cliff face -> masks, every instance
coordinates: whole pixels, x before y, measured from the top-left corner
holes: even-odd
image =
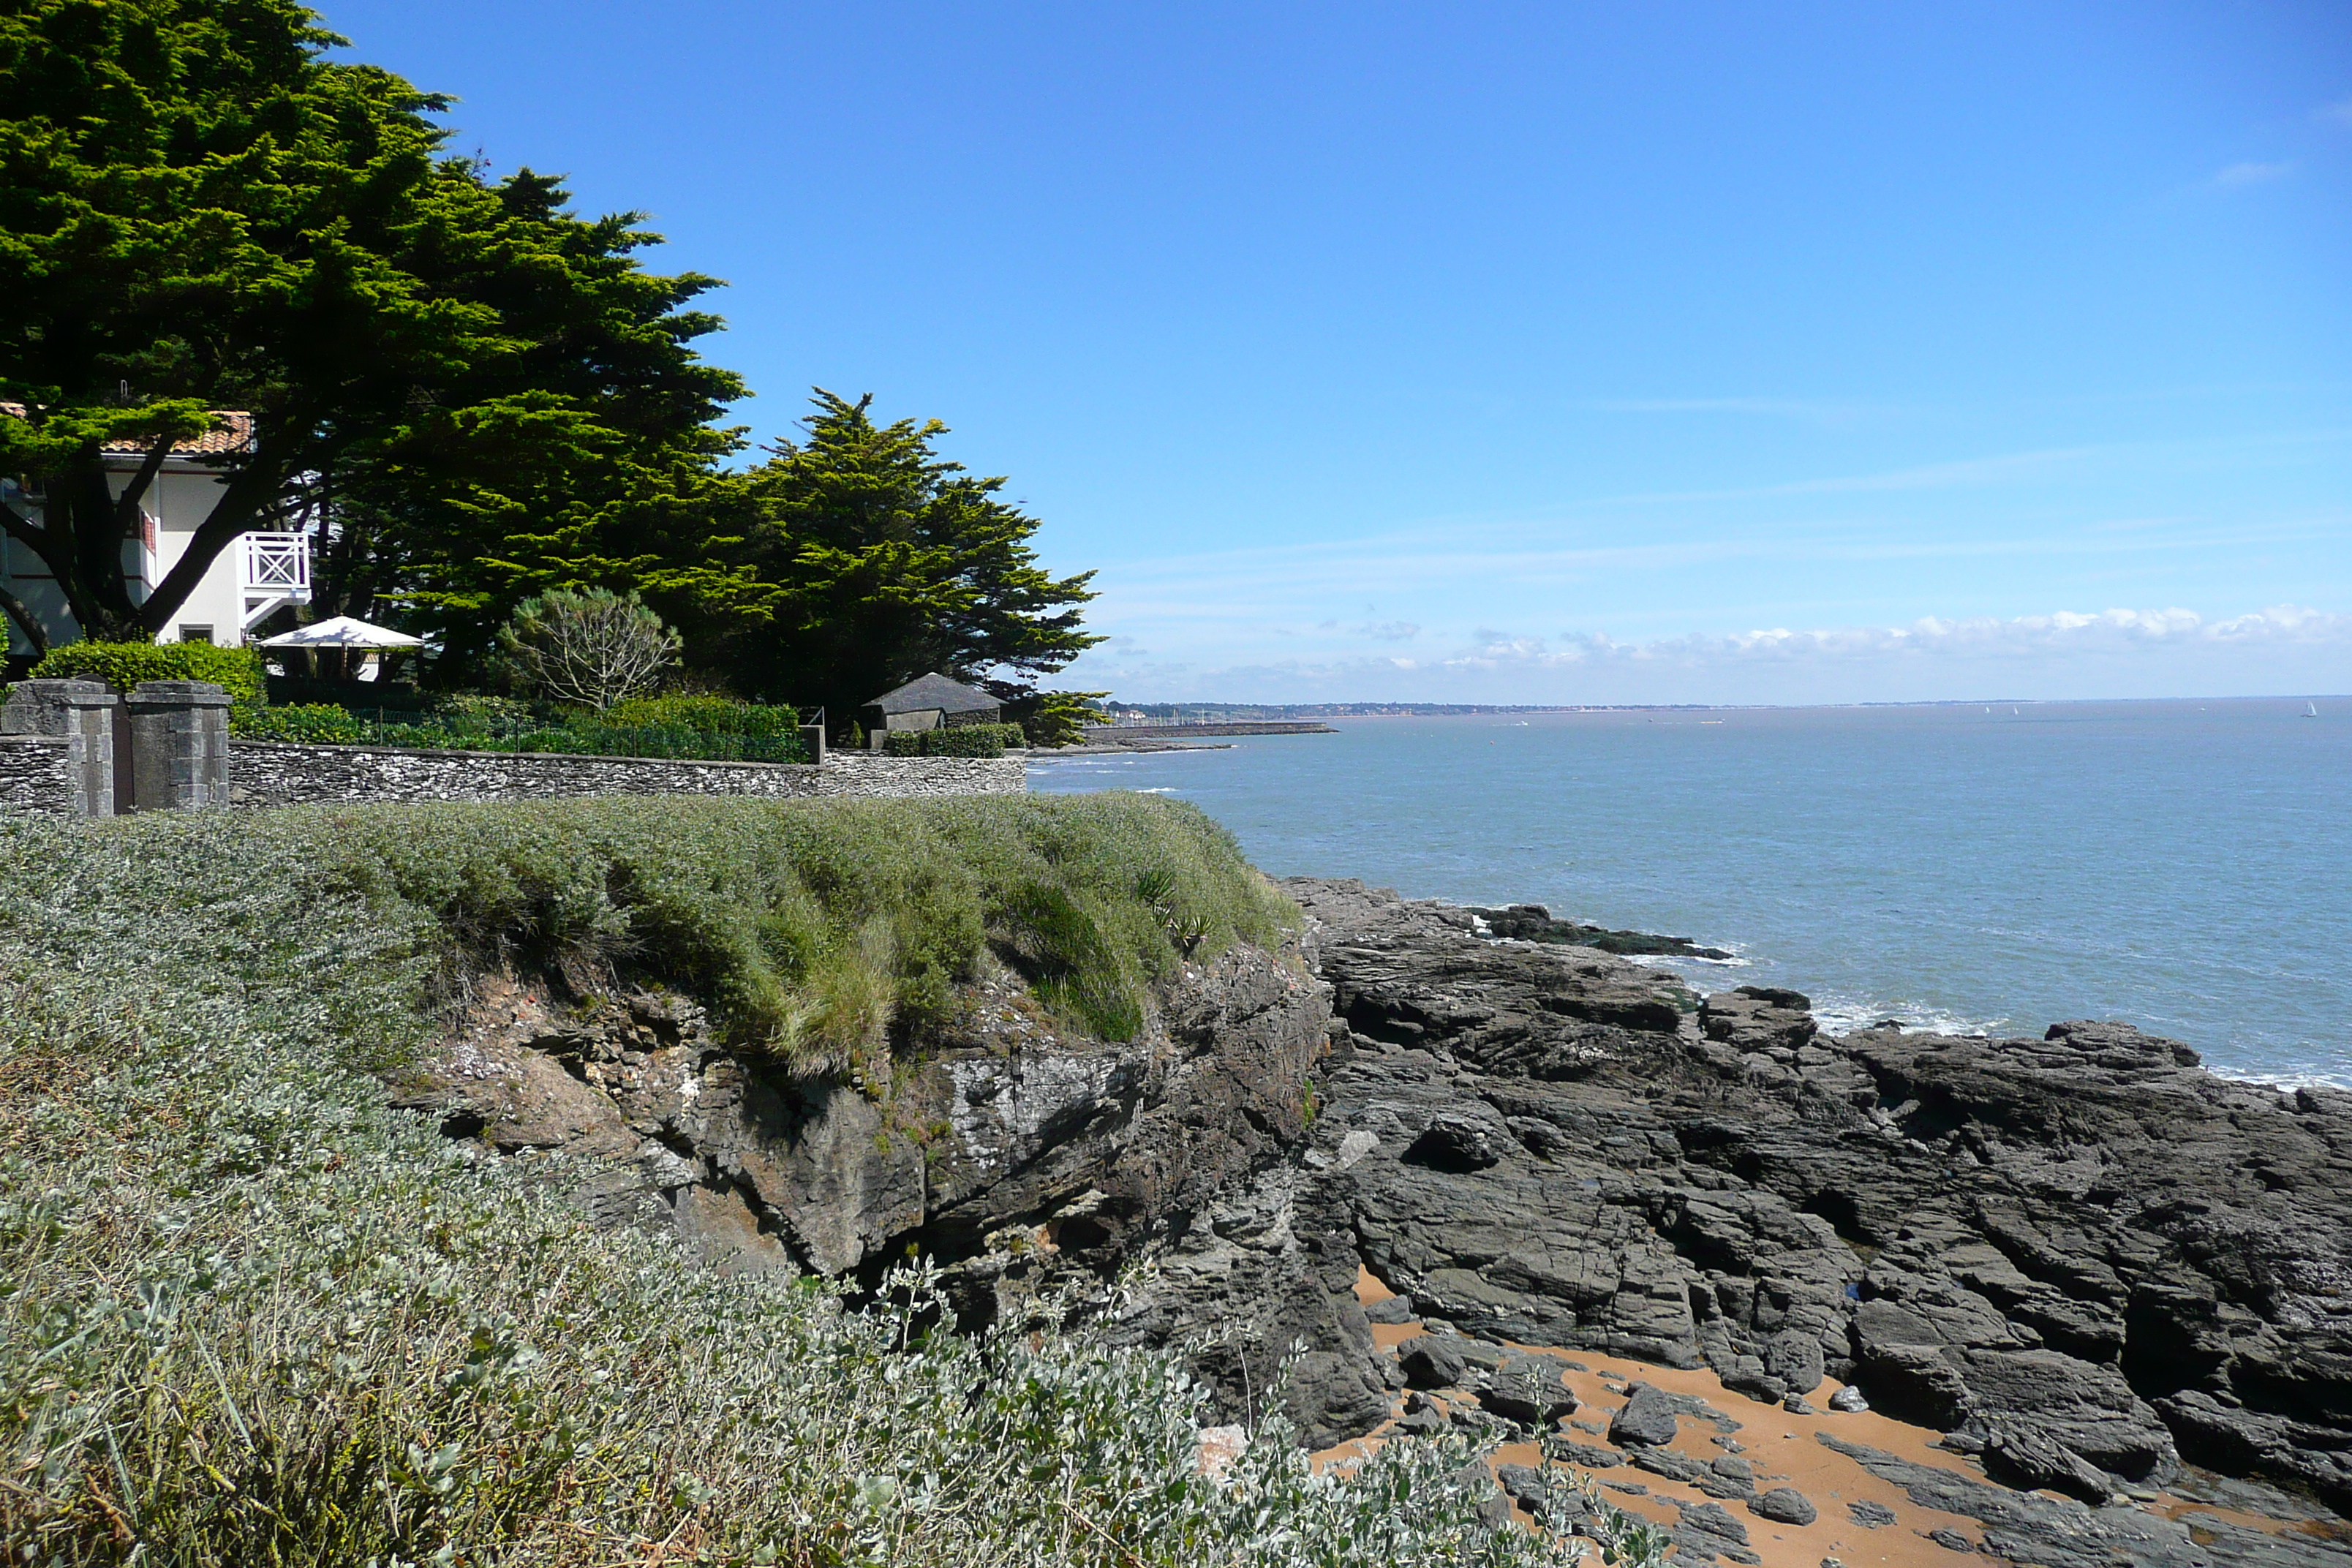
[[[1295,1341],[1314,1348],[1290,1383],[1290,1405],[1318,1443],[1366,1429],[1386,1415],[1386,1391],[1356,1299],[1354,1250],[1326,1247],[1332,1226],[1292,1224],[1311,1067],[1329,1046],[1330,994],[1295,947],[1273,952],[1244,945],[1182,970],[1131,1044],[1109,1044],[1066,1030],[1007,974],[968,987],[918,1062],[901,1065],[887,1084],[795,1079],[776,1064],[740,1056],[719,1045],[701,1007],[674,994],[573,994],[500,977],[483,980],[453,1037],[393,1086],[396,1103],[439,1116],[445,1131],[509,1156],[541,1158],[599,1224],[673,1227],[709,1265],[724,1269],[785,1268],[877,1281],[889,1265],[919,1253],[948,1265],[948,1287],[968,1327],[1019,1312],[1045,1289],[1076,1289],[1118,1337],[1160,1342],[1179,1334],[1204,1342],[1200,1363],[1237,1413],[1272,1386]],[[1113,1292],[1113,1279],[1138,1261],[1153,1264],[1132,1289]]]
[[[1590,949],[1492,941],[1471,913],[1334,881],[1286,884],[1311,918],[1298,950],[1238,949],[1182,972],[1132,1045],[1107,1045],[1056,1026],[1009,977],[972,986],[926,1055],[887,1084],[800,1083],[717,1047],[699,1010],[674,996],[604,996],[562,1005],[516,984],[486,985],[462,1030],[397,1095],[503,1152],[545,1157],[604,1223],[672,1226],[714,1265],[877,1277],[912,1247],[943,1262],[967,1322],[1018,1315],[1045,1287],[1077,1288],[1113,1339],[1188,1343],[1234,1413],[1262,1403],[1297,1345],[1280,1398],[1318,1447],[1388,1418],[1399,1364],[1376,1350],[1352,1286],[1365,1267],[1435,1331],[1701,1366],[1760,1400],[1800,1399],[1835,1375],[1888,1414],[1938,1427],[1999,1480],[2099,1500],[2197,1463],[2231,1475],[2267,1477],[2352,1507],[2352,1096],[2217,1080],[2184,1047],[2114,1025],[2061,1024],[2042,1041],[1962,1039],[1885,1028],[1827,1037],[1798,994],[1758,990],[1699,999],[1663,974]]]

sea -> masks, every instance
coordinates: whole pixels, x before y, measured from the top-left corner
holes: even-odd
[[[1265,872],[1354,878],[1410,895],[1470,904],[1540,903],[1559,918],[1686,937],[1736,954],[1730,961],[1655,960],[1706,992],[1762,984],[1803,991],[1832,1031],[1890,1018],[1944,1032],[2038,1036],[2058,1019],[2116,1019],[2194,1045],[2216,1072],[2268,1082],[2352,1084],[2352,698],[1553,711],[1332,719],[1335,733],[1235,738],[1228,748],[1036,760],[1029,771],[1033,791],[1145,790],[1192,802],[1230,829]]]

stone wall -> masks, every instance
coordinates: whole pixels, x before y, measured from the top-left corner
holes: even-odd
[[[1015,754],[994,759],[944,757],[895,757],[870,752],[839,752],[827,753],[817,794],[889,797],[942,796],[1025,793],[1025,760]]]
[[[230,747],[230,805],[249,808],[294,804],[395,801],[487,801],[614,795],[716,795],[788,798],[835,795],[904,797],[1021,793],[1027,787],[1021,759],[894,758],[833,752],[822,765],[423,750],[236,741]]]
[[[68,738],[36,735],[0,735],[0,811],[68,817],[76,815],[76,775],[71,742]]]

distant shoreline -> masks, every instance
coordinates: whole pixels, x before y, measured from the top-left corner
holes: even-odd
[[[1951,708],[2005,705],[2050,707],[2084,704],[2203,702],[2352,702],[2352,693],[2266,693],[2219,697],[2045,698],[2010,696],[1796,703],[1614,703],[1472,704],[1421,702],[1340,702],[1310,704],[1190,702],[1124,704],[1118,711],[1145,713],[1155,725],[1326,720],[1335,718],[1439,717],[1549,713],[1831,710],[1846,709]]]

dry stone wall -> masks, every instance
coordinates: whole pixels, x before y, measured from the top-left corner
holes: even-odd
[[[836,752],[827,753],[815,794],[887,797],[946,796],[1025,793],[1025,760],[1013,754],[999,758],[895,757],[867,752]]]
[[[0,735],[0,811],[63,816],[76,816],[76,777],[70,741],[62,736]]]
[[[492,801],[616,795],[715,795],[787,798],[835,795],[899,797],[1006,794],[1025,791],[1024,769],[1020,759],[894,758],[832,753],[822,765],[338,746],[240,741],[230,745],[230,805],[247,809],[294,804],[351,804],[386,801]]]

